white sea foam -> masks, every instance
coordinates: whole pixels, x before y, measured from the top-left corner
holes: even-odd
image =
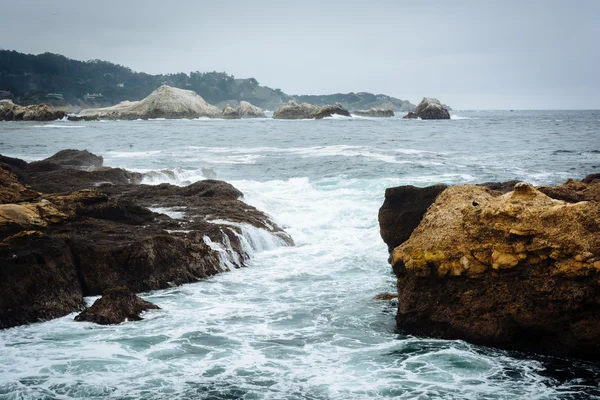
[[[86,126],[84,125],[74,125],[66,123],[67,124],[49,124],[37,125],[33,125],[34,128],[86,128]],[[63,120],[59,120],[57,121],[61,121]]]
[[[168,216],[173,219],[183,219],[185,215],[185,212],[180,210],[182,209],[180,208],[162,207],[147,207],[152,211],[158,213],[164,214]]]

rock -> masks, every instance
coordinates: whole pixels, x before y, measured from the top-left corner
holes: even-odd
[[[594,174],[590,174],[585,177],[582,181],[582,182],[587,184],[594,183],[600,181],[600,173],[596,173]]]
[[[416,113],[414,112],[410,112],[402,117],[404,118],[402,119],[417,119],[418,117]]]
[[[222,117],[226,119],[237,119],[241,118],[239,114],[238,115],[238,110],[233,108],[228,104],[225,107],[222,112]]]
[[[119,324],[126,321],[138,321],[144,319],[139,316],[144,311],[161,308],[152,303],[142,299],[129,289],[125,287],[119,286],[112,289],[106,290],[101,298],[95,301],[93,305],[85,310],[75,317],[75,321],[83,321],[92,322],[103,325],[115,324]]]
[[[245,101],[241,101],[237,109],[238,114],[242,118],[265,118],[264,110],[249,103]]]
[[[300,104],[292,100],[282,106],[273,113],[273,118],[278,119],[321,119],[336,114],[346,116],[351,116],[349,112],[343,108],[343,107],[339,102],[334,105],[316,106],[306,103]]]
[[[0,183],[24,189],[24,182],[51,190],[15,200],[14,195],[2,197],[8,201],[19,200],[15,203],[0,204],[0,291],[0,328],[62,316],[82,308],[84,296],[99,295],[116,286],[124,286],[136,292],[162,289],[199,280],[235,268],[243,267],[250,256],[241,238],[245,231],[253,229],[268,231],[273,237],[273,241],[285,245],[293,245],[292,239],[265,214],[241,201],[242,193],[225,181],[203,180],[184,187],[165,184],[152,186],[120,181],[132,172],[100,166],[93,172],[64,167],[48,161],[29,164],[11,161],[15,165],[23,166],[22,179],[15,182],[15,175],[5,168]],[[171,218],[147,209],[158,206],[177,211],[183,216]],[[100,184],[99,179],[113,178],[111,184]]]
[[[444,108],[440,102],[440,101],[434,98],[423,98],[421,102],[416,106],[415,113],[417,117],[423,120],[444,119],[450,119],[450,115],[447,109]]]
[[[30,201],[32,201],[40,197],[39,193],[33,190],[27,188],[22,184],[9,166],[0,161],[0,204],[15,203]]]
[[[39,231],[22,231],[17,235],[0,241],[0,293],[0,329],[7,328],[33,322],[56,318],[84,308],[82,288],[77,276],[77,268],[65,239],[57,235],[48,236]]]
[[[42,162],[50,162],[66,167],[99,167],[103,165],[103,157],[95,155],[86,150],[65,149],[58,152],[52,156],[41,161]]]
[[[387,301],[395,299],[399,296],[398,295],[397,293],[389,293],[385,292],[387,293],[381,293],[377,295],[373,298],[373,300],[382,301]]]
[[[527,183],[518,183],[512,191],[502,195],[485,187],[470,185],[449,187],[438,196],[408,240],[394,249],[392,255],[392,266],[397,276],[399,309],[396,320],[400,330],[407,333],[449,339],[461,339],[484,345],[553,355],[600,359],[600,279],[600,206],[597,200],[570,203],[550,198]]]
[[[385,189],[385,201],[379,211],[378,217],[381,237],[388,246],[388,251],[391,251],[409,238],[413,231],[419,224],[428,208],[435,200],[439,194],[448,187],[444,185],[438,185],[421,188],[409,185]]]
[[[355,110],[350,112],[351,115],[353,115],[365,117],[394,117],[395,115],[394,111],[390,109],[371,108],[368,110]]]
[[[332,105],[326,105],[321,107],[313,113],[313,118],[318,119],[322,119],[327,117],[331,117],[333,115],[340,115],[348,117],[351,117],[351,114],[339,103]]]
[[[15,104],[10,100],[0,100],[0,121],[52,121],[64,118],[66,115],[64,111],[53,110],[48,106],[43,104],[27,106],[20,106]]]
[[[313,116],[320,107],[305,103],[300,104],[293,100],[290,100],[289,102],[283,105],[274,112],[273,117],[275,119],[310,119],[314,118]]]
[[[126,101],[111,107],[82,110],[77,116],[68,118],[73,120],[88,119],[131,120],[140,119],[163,118],[171,119],[186,118],[198,118],[202,117],[215,118],[219,118],[223,115],[218,108],[209,104],[201,97],[193,91],[174,88],[166,85],[162,85],[148,96],[142,100],[132,102]]]

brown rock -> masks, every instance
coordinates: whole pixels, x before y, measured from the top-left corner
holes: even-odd
[[[95,301],[93,305],[85,310],[75,317],[75,321],[83,321],[92,322],[103,325],[118,324],[127,321],[138,321],[143,319],[139,315],[144,311],[152,309],[160,309],[160,307],[142,299],[129,289],[125,287],[119,286],[112,289],[106,290],[101,298]]]
[[[600,359],[600,291],[597,262],[600,258],[600,205],[594,200],[575,203],[569,203],[551,198],[527,184],[519,183],[512,192],[501,195],[484,187],[468,185],[450,187],[439,195],[409,239],[394,249],[392,256],[392,266],[398,277],[399,307],[397,317],[398,327],[407,333],[453,339],[462,339],[485,345],[565,356]]]
[[[51,121],[64,118],[66,115],[65,111],[51,109],[49,106],[43,104],[27,106],[20,106],[15,104],[10,100],[0,100],[0,121]]]

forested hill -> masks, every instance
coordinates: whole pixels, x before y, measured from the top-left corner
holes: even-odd
[[[404,101],[383,95],[375,95],[368,93],[355,93],[323,96],[290,96],[277,89],[261,86],[255,78],[238,79],[223,72],[197,72],[160,75],[152,75],[141,72],[136,72],[127,67],[100,60],[81,61],[73,60],[61,55],[50,53],[32,55],[6,50],[0,50],[0,98],[10,96],[17,102],[23,104],[45,103],[68,104],[79,106],[104,106],[118,103],[125,100],[141,100],[162,84],[194,91],[210,103],[221,107],[228,102],[235,106],[237,102],[244,100],[264,109],[273,110],[293,98],[298,101],[321,104],[324,97],[330,103],[340,102],[350,109],[378,106],[392,107],[398,110],[409,110],[412,105]]]

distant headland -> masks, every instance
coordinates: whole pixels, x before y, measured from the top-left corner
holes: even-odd
[[[162,85],[194,91],[210,104],[222,109],[228,104],[235,108],[242,102],[248,102],[265,110],[275,110],[287,102],[292,101],[320,106],[339,103],[349,110],[386,109],[398,112],[407,112],[414,111],[416,106],[408,101],[382,94],[375,94],[363,92],[355,93],[320,95],[288,95],[281,90],[263,86],[254,78],[240,79],[223,72],[198,72],[152,75],[141,72],[136,72],[127,67],[100,60],[81,61],[70,59],[64,56],[47,52],[39,55],[26,54],[9,50],[0,50],[0,99],[9,99],[21,105],[44,104],[69,112],[87,108],[106,107],[125,101],[137,101],[146,97]]]

